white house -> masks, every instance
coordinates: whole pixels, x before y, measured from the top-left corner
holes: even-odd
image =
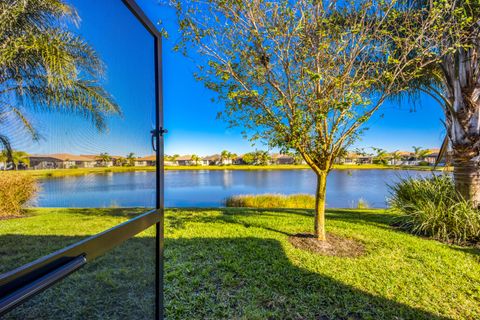
[[[92,168],[96,166],[97,162],[93,159],[89,157],[82,156],[64,153],[59,154],[35,155],[29,155],[30,163],[30,167],[34,169],[49,169],[62,168],[66,169],[75,167],[82,168]]]

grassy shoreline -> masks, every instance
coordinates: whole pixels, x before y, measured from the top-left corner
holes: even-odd
[[[167,209],[165,220],[165,290],[166,313],[169,319],[289,319],[478,319],[480,315],[480,250],[449,245],[402,232],[391,226],[395,216],[383,210],[327,210],[327,231],[336,235],[359,241],[365,246],[366,254],[356,258],[345,258],[317,255],[295,248],[288,240],[289,235],[312,230],[313,210],[291,209],[242,209]],[[153,317],[154,228],[150,228],[107,254],[93,261],[63,281],[39,295],[5,317],[11,319],[70,318],[75,319],[144,319]],[[131,217],[132,209],[33,209],[26,218],[1,221],[0,232],[0,273],[111,227]]]
[[[30,175],[37,178],[52,178],[83,175],[90,174],[104,174],[111,173],[134,172],[148,172],[155,171],[155,167],[151,166],[147,167],[125,167],[93,168],[61,169],[27,170],[18,172],[22,174]],[[165,171],[176,170],[196,170],[254,170],[304,170],[311,169],[306,165],[277,165],[261,166],[239,165],[232,165],[228,166],[166,166]],[[363,165],[335,165],[333,170],[401,170],[424,171],[432,171],[434,167],[428,166],[390,166],[382,165],[367,164]],[[450,171],[450,168],[438,167],[435,171]],[[9,173],[0,171],[0,174]]]

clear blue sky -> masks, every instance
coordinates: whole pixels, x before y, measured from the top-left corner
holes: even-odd
[[[128,152],[144,155],[151,154],[149,135],[153,121],[154,90],[153,83],[153,51],[152,40],[119,0],[72,0],[82,19],[78,32],[94,47],[106,63],[108,71],[104,84],[124,110],[124,117],[111,119],[109,123],[109,132],[99,134],[85,121],[73,116],[53,114],[34,116],[45,139],[34,144],[23,139],[17,139],[16,147],[34,153],[65,152],[87,154],[105,152],[116,155],[124,155]],[[163,63],[164,67],[164,109],[165,125],[169,132],[166,137],[166,154],[188,154],[193,153],[204,155],[217,153],[224,149],[240,153],[256,149],[247,141],[243,140],[239,129],[228,129],[225,123],[215,118],[222,105],[210,101],[214,95],[193,79],[193,73],[196,69],[195,57],[187,58],[171,50],[177,38],[175,17],[171,9],[160,6],[156,0],[139,0],[139,4],[153,21],[163,21],[171,38],[164,41]],[[358,143],[359,147],[379,147],[389,150],[410,150],[412,146],[438,147],[442,139],[443,130],[440,120],[443,116],[440,107],[428,97],[422,97],[416,104],[415,108],[407,102],[400,104],[391,102],[386,104],[368,124],[369,129]]]

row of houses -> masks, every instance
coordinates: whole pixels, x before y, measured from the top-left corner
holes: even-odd
[[[239,156],[232,158],[222,158],[220,154],[215,154],[210,156],[199,158],[190,155],[186,155],[178,157],[169,161],[165,161],[165,165],[190,166],[198,165],[201,166],[224,165],[244,165],[248,163],[244,159],[244,155]],[[268,165],[282,165],[295,164],[296,160],[293,156],[282,154],[271,154],[267,162]],[[303,160],[299,164],[306,164]],[[254,159],[254,162],[251,164],[256,164]]]
[[[81,168],[108,167],[119,165],[130,164],[134,166],[151,166],[155,165],[155,156],[151,156],[136,158],[130,160],[120,156],[110,156],[106,158],[99,155],[78,155],[63,153],[57,154],[35,155],[29,155],[30,169],[58,169]]]
[[[155,155],[130,159],[123,157],[114,155],[106,157],[99,155],[77,155],[65,153],[59,153],[57,154],[33,154],[29,156],[30,169],[57,169],[80,168],[109,167],[115,166],[130,165],[139,167],[146,166],[154,166],[156,161]],[[176,166],[195,166],[230,165],[241,165],[246,164],[242,156],[226,159],[217,154],[204,157],[198,157],[190,155],[186,155],[165,161],[165,165]],[[281,154],[272,154],[267,164],[294,164],[295,160],[293,157]]]
[[[400,165],[413,166],[418,165],[425,162],[432,166],[436,161],[439,154],[439,149],[430,149],[428,153],[421,157],[417,157],[414,152],[404,151],[398,151],[394,153],[385,154],[382,157],[388,165]],[[371,155],[364,155],[352,152],[349,152],[343,157],[338,158],[334,161],[338,164],[372,164],[376,160],[378,160],[378,157]],[[449,156],[447,154],[447,159]]]
[[[127,159],[120,156],[82,155],[78,155],[63,153],[58,154],[34,155],[29,155],[30,165],[30,169],[55,169],[107,167],[129,165],[138,167],[155,165],[155,155]],[[231,158],[222,158],[219,154],[202,157],[187,155],[171,158],[165,161],[165,165],[174,166],[200,166],[223,165],[242,165],[246,164],[242,156]],[[429,153],[420,159],[417,159],[413,153],[407,151],[397,152],[395,157],[387,154],[385,158],[388,165],[417,165],[422,161],[430,164],[434,164],[438,155],[438,149],[432,149]],[[364,155],[352,152],[348,152],[345,156],[336,159],[336,164],[373,164],[376,157],[372,155]],[[274,165],[305,164],[304,161],[300,161],[291,155],[279,154],[270,155],[267,164]]]

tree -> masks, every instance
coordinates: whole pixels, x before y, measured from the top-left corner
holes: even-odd
[[[269,164],[271,160],[271,158],[268,152],[269,151],[262,151],[258,150],[254,152],[254,164],[257,165],[265,166]]]
[[[135,154],[132,152],[130,152],[126,157],[126,161],[128,166],[134,166],[136,157],[135,158]]]
[[[9,155],[8,150],[3,150],[0,155],[0,162],[2,162],[5,164],[4,169],[5,170],[7,169],[7,165],[10,164],[12,165],[14,170],[17,170],[20,164],[22,164],[28,166],[30,165],[30,161],[28,153],[21,151],[16,151],[12,150]]]
[[[231,164],[234,164],[235,161],[238,157],[239,156],[235,153],[230,153],[229,155],[229,159],[231,162]]]
[[[221,159],[222,164],[227,160],[229,160],[231,156],[231,153],[229,151],[225,150],[224,149],[221,153],[220,157]]]
[[[369,155],[365,150],[364,148],[357,148],[354,150],[354,154],[355,152],[356,154],[361,156],[365,156]]]
[[[253,152],[251,152],[243,155],[242,159],[245,164],[249,165],[254,164],[255,160],[255,156]]]
[[[405,4],[398,14],[394,23],[402,28],[402,32],[393,33],[391,51],[393,56],[399,53],[406,47],[416,46],[416,50],[412,51],[411,59],[417,59],[418,64],[425,63],[427,59],[418,59],[418,54],[429,52],[428,60],[436,63],[429,63],[430,68],[422,68],[419,73],[420,76],[412,81],[408,80],[411,96],[416,97],[421,93],[425,93],[433,97],[443,109],[445,116],[446,137],[442,145],[438,160],[445,156],[449,144],[451,145],[456,189],[465,199],[470,200],[477,207],[480,203],[480,127],[480,101],[479,97],[480,87],[480,5],[478,1],[464,0],[449,0],[437,1],[415,0],[404,0]],[[403,18],[413,13],[422,18],[416,23],[406,23]]]
[[[430,153],[430,150],[427,149],[423,149],[420,147],[413,146],[415,160],[424,160],[426,156]]]
[[[94,50],[80,37],[69,31],[68,24],[78,24],[80,20],[73,7],[60,0],[48,0],[26,1],[4,0],[0,2],[0,94],[0,146],[3,146],[11,159],[10,139],[5,128],[15,126],[22,129],[34,140],[38,140],[40,135],[31,119],[27,116],[26,111],[55,111],[72,113],[90,119],[99,131],[106,128],[105,117],[110,114],[119,114],[120,110],[118,106],[100,84],[100,79],[104,74],[104,66]]]
[[[198,155],[194,154],[191,157],[191,161],[193,161],[196,167],[197,165],[198,167],[198,162],[200,161],[200,157]]]
[[[387,164],[388,156],[389,156],[386,150],[380,148],[372,147],[372,150],[376,153],[373,160],[375,164]]]
[[[277,147],[283,151],[296,150],[317,175],[315,215],[315,234],[318,239],[325,240],[325,210],[326,180],[335,159],[341,152],[352,144],[362,132],[362,126],[382,104],[387,97],[404,89],[398,84],[400,75],[404,81],[415,76],[413,71],[407,74],[410,50],[406,49],[392,61],[384,41],[386,29],[396,26],[386,25],[397,2],[367,0],[359,2],[355,0],[340,1],[240,0],[236,1],[204,0],[183,1],[173,0],[179,19],[181,40],[177,47],[188,53],[190,48],[195,48],[202,57],[196,78],[216,93],[226,106],[221,115],[230,125],[243,127],[246,135],[252,140],[264,140],[270,148]]]
[[[118,166],[125,166],[128,162],[126,158],[122,157],[118,157],[115,161],[115,165]]]
[[[112,160],[112,157],[107,153],[101,153],[99,157],[102,162],[103,165],[106,166],[108,165],[106,164]]]
[[[390,154],[391,158],[393,161],[393,165],[397,165],[398,161],[400,161],[402,158],[402,156],[399,150],[397,150],[395,151]]]

